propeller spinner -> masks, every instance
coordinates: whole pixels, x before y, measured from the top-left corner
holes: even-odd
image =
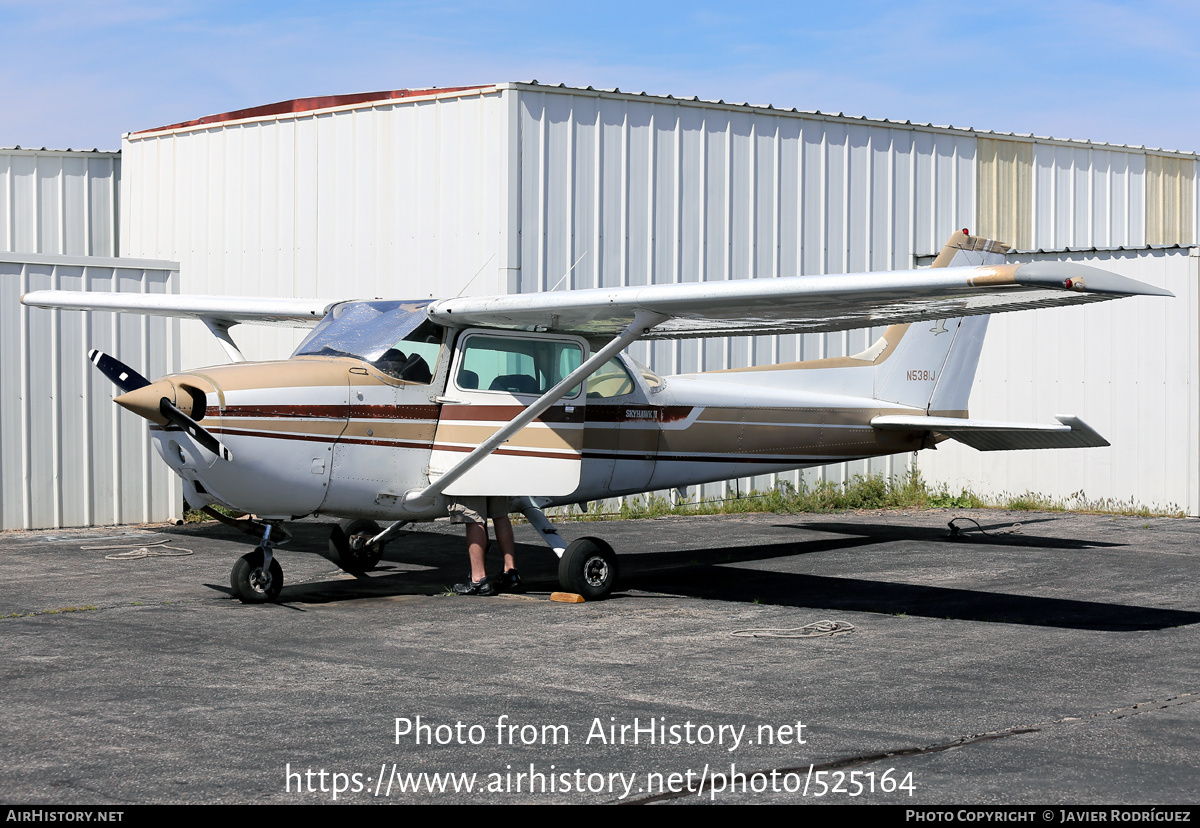
[[[189,434],[197,443],[226,461],[233,461],[232,452],[211,433],[174,403],[178,398],[178,389],[169,379],[162,379],[152,383],[136,371],[115,358],[93,348],[88,355],[90,361],[124,393],[113,400],[119,405],[159,425],[174,425]],[[193,414],[197,414],[196,405],[200,410],[197,416],[203,418],[203,402],[193,405]]]

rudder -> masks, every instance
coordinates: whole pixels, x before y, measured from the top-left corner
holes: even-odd
[[[890,327],[884,336],[899,334],[901,338],[892,357],[876,368],[874,397],[878,399],[949,416],[964,416],[988,323],[988,315],[959,318]],[[1009,246],[996,241],[971,235],[965,230],[953,234],[933,262],[932,267],[952,267],[1002,264]]]

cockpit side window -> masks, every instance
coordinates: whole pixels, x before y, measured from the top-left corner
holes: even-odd
[[[403,380],[419,384],[427,384],[431,382],[443,342],[445,329],[426,320],[416,329],[390,347],[377,359],[372,361],[373,365],[382,371]]]
[[[467,338],[463,348],[463,357],[456,378],[458,387],[465,390],[494,391],[526,395],[542,395],[582,364],[582,349],[578,343],[558,340],[473,335]],[[574,396],[580,391],[577,385],[565,396]]]
[[[336,305],[295,350],[292,356],[323,357],[350,357],[370,363],[378,369],[401,380],[421,384],[430,384],[447,331],[426,319],[425,302],[371,301],[367,302],[347,302]]]

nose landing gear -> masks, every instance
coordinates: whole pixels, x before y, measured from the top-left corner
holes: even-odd
[[[274,546],[287,540],[288,534],[274,523],[264,523],[262,538],[255,550],[241,557],[235,564],[231,572],[231,587],[235,597],[245,603],[262,603],[276,600],[283,586],[283,576],[282,569],[272,552]],[[272,530],[277,530],[282,537],[277,541],[271,538]]]

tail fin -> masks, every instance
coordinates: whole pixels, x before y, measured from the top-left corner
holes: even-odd
[[[770,385],[776,388],[794,387],[814,391],[864,396],[946,417],[964,417],[988,322],[987,315],[890,325],[872,346],[859,354],[705,373],[704,377],[729,382],[762,383],[770,373]],[[952,236],[931,266],[950,267],[1002,264],[1009,246],[962,231]]]
[[[986,315],[888,327],[883,339],[900,338],[893,354],[876,368],[874,396],[878,399],[949,416],[966,416],[967,405],[988,322]],[[933,262],[932,267],[972,266],[1003,263],[1009,245],[971,235],[964,230],[953,235]]]

